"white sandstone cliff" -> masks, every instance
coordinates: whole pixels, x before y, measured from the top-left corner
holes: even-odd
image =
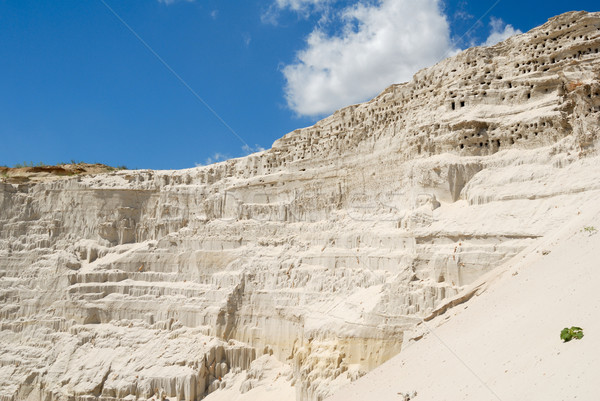
[[[320,400],[400,352],[405,333],[447,300],[571,219],[578,205],[597,198],[600,191],[600,161],[596,145],[600,131],[600,13],[566,13],[531,31],[489,48],[473,48],[416,74],[412,82],[391,86],[371,101],[342,109],[311,127],[297,130],[276,141],[270,150],[209,166],[179,171],[124,171],[36,183],[0,184],[0,401],[121,400],[173,397],[179,400],[272,399]]]

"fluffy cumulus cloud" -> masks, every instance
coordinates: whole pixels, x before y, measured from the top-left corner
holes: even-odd
[[[315,116],[325,114],[352,103],[363,101],[375,95],[389,85],[409,80],[415,72],[422,68],[433,64],[453,51],[450,39],[448,22],[441,10],[439,0],[382,0],[374,2],[361,2],[343,9],[338,16],[342,28],[334,35],[316,27],[308,37],[305,48],[296,53],[296,61],[283,67],[283,72],[286,82],[285,93],[288,106],[299,115]],[[300,8],[326,2],[326,0],[277,0],[279,7]]]
[[[501,19],[492,17],[490,22],[491,32],[487,39],[483,44],[483,46],[491,46],[496,44],[514,35],[523,33],[520,30],[516,29],[510,24],[505,24]]]

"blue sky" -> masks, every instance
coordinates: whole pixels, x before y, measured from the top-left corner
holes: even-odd
[[[171,169],[186,168],[234,157],[271,146],[274,140],[297,128],[307,126],[340,107],[372,98],[391,83],[407,81],[417,70],[469,46],[495,42],[511,34],[529,30],[557,14],[572,10],[598,11],[597,1],[421,0],[366,0],[360,1],[304,0],[225,1],[207,0],[100,0],[70,1],[0,0],[0,166],[28,162],[52,164],[74,160],[138,168]]]

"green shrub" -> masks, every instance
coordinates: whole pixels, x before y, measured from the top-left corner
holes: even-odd
[[[580,339],[584,336],[582,328],[574,326],[570,327],[572,328],[565,328],[561,331],[560,336],[561,340],[565,342],[569,342],[570,341],[574,338],[576,339]]]

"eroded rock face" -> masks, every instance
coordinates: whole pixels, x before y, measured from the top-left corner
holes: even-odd
[[[26,184],[0,183],[0,400],[117,399],[176,397],[181,400],[210,399],[231,390],[249,397],[265,382],[294,387],[297,400],[318,400],[400,352],[404,332],[466,286],[572,217],[578,203],[595,200],[600,189],[600,171],[596,145],[600,122],[600,14],[569,13],[493,47],[471,49],[416,74],[412,82],[392,86],[370,102],[345,108],[309,128],[294,131],[280,139],[267,151],[205,167],[178,171],[126,171]]]

